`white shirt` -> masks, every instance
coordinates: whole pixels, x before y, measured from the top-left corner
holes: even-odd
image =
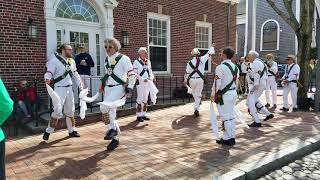
[[[248,72],[249,66],[250,68],[250,63],[249,62],[245,63],[247,62],[243,62],[241,65],[241,69],[242,73],[243,73],[247,74]]]
[[[272,61],[272,63],[271,67],[268,67],[268,71],[270,71],[274,73],[275,74],[277,74],[278,70],[278,66],[276,62]],[[268,72],[268,76],[274,76],[269,72]]]
[[[123,81],[126,83],[129,75],[134,75],[133,68],[131,61],[129,57],[125,55],[124,54],[116,65],[113,70],[114,75],[115,75]],[[108,59],[109,67],[115,62],[115,58],[121,53],[116,52],[118,53],[116,53],[110,57],[107,55],[106,61]],[[114,80],[110,75],[106,82],[106,85],[118,85],[119,83]],[[128,87],[132,89],[133,89],[135,83],[135,79],[131,81],[129,77]],[[106,62],[104,66],[105,68],[105,74],[109,73],[108,72],[108,70],[106,67]]]
[[[235,68],[239,68],[229,59],[222,61],[220,65],[217,66],[215,72],[216,76],[215,81],[216,81],[214,85],[215,87],[211,88],[215,91],[219,90],[223,90],[231,81],[235,81],[233,79],[234,77],[230,69],[224,64],[222,63],[227,63],[231,66],[234,71]],[[236,82],[234,82],[230,88],[230,89],[238,87],[236,85]],[[237,76],[239,76],[239,70],[236,72],[238,72]]]
[[[54,55],[50,57],[50,58],[46,65],[47,67],[47,71],[44,76],[45,80],[50,80],[55,79],[59,77],[64,74],[66,69],[65,65],[61,62],[60,63],[59,59]],[[72,76],[76,82],[79,87],[80,85],[81,80],[80,76],[77,71],[75,61],[71,58],[70,57],[71,62],[70,66],[69,66],[73,76]],[[55,86],[67,86],[72,85],[72,79],[69,74],[65,77],[65,78],[58,82],[53,85]],[[62,57],[65,62],[67,62],[67,60],[61,56],[59,57]]]
[[[208,60],[211,56],[212,54],[216,54],[215,53],[214,47],[211,47],[208,51],[206,55],[199,57],[200,59],[200,61],[198,69],[200,72],[200,73],[204,75],[205,69],[205,65]],[[189,64],[188,62],[186,69],[186,74],[190,74],[194,71]],[[197,60],[195,56],[191,61],[194,66],[196,67]],[[197,74],[199,73],[195,73],[192,77],[201,77]]]
[[[146,64],[145,63],[141,58],[138,59],[133,62],[133,68],[139,80],[139,83],[141,80],[141,82],[147,79],[150,79],[152,82],[154,78],[154,75],[152,69],[150,60],[147,59]],[[141,76],[140,75],[140,74],[144,69],[145,68],[147,68],[149,72],[149,75],[146,69],[145,73]],[[141,63],[141,62],[146,65],[143,66]]]
[[[260,75],[264,69],[265,68],[267,69],[266,65],[258,58],[256,58],[250,65],[251,71],[249,71],[249,75],[247,79],[249,82],[253,83],[254,86],[258,86],[260,82],[260,80],[266,80],[267,78],[267,72],[264,72],[262,76],[262,78]],[[254,81],[253,82],[250,78],[254,79]]]
[[[287,79],[288,81],[297,80],[299,79],[300,71],[300,66],[298,64],[292,63],[294,64],[287,65],[285,71],[285,75],[284,73],[283,79]],[[292,68],[290,72],[289,71],[292,66]]]

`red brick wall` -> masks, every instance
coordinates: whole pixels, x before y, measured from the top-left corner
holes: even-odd
[[[46,38],[44,12],[44,1],[40,0],[2,0],[0,3],[0,52],[1,56],[0,61],[0,75],[6,86],[8,86],[11,91],[21,78],[25,78],[31,81],[36,78],[42,80],[45,69],[46,55]],[[38,26],[39,32],[38,38],[31,40],[28,39],[28,32],[27,23],[30,16]],[[44,87],[43,82],[40,86]]]
[[[115,37],[121,40],[121,31],[124,30],[129,32],[130,36],[130,46],[124,47],[121,51],[126,54],[131,58],[137,57],[137,49],[142,46],[147,46],[147,12],[158,13],[158,4],[163,5],[162,14],[170,16],[171,26],[171,70],[172,74],[181,76],[184,73],[186,64],[190,57],[190,51],[195,47],[195,21],[203,21],[203,15],[207,13],[207,22],[212,23],[213,24],[212,31],[212,41],[216,43],[218,49],[226,46],[227,12],[227,4],[211,0],[212,1],[204,0],[194,1],[188,0],[177,2],[179,1],[165,0],[138,0],[134,1],[118,0],[119,4],[117,8],[114,11]],[[231,19],[230,38],[231,46],[235,47],[236,39],[236,6],[232,6]]]

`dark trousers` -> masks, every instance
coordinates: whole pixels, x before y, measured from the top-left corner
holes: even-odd
[[[5,172],[5,140],[2,140],[0,143],[0,180],[4,180],[6,179]]]

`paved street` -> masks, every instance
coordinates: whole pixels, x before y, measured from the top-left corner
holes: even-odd
[[[262,180],[266,180],[277,179],[282,180],[287,179],[285,180],[304,179],[310,179],[319,180],[320,178],[320,150],[317,151],[303,158],[292,163],[288,164],[288,166],[284,166],[284,167],[273,172],[259,179]]]
[[[292,145],[296,145],[320,133],[320,117],[312,113],[300,112],[287,114],[276,110],[274,119],[263,124],[263,128],[257,129],[246,129],[239,123],[237,127],[237,144],[232,148],[217,145],[213,139],[209,117],[209,101],[204,101],[200,110],[201,116],[196,119],[192,116],[193,112],[193,104],[188,104],[150,112],[151,122],[137,123],[134,116],[120,118],[119,122],[122,130],[120,145],[114,152],[105,152],[107,141],[103,140],[106,128],[102,122],[91,124],[78,128],[82,138],[74,139],[68,139],[66,130],[60,130],[52,134],[48,143],[42,142],[42,135],[33,136],[7,142],[7,175],[9,180],[20,179],[58,179],[173,179],[179,178],[184,179],[209,179],[243,167],[251,163],[257,163],[266,157]],[[237,105],[245,115],[248,123],[250,123],[250,117],[246,112],[245,101],[241,101]]]

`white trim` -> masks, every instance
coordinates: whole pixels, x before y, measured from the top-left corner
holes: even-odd
[[[170,74],[171,72],[171,31],[170,16],[165,15],[156,13],[148,12],[147,13],[147,38],[148,52],[150,52],[149,39],[149,19],[155,19],[168,22],[167,23],[167,35],[166,40],[167,38],[167,45],[164,47],[167,47],[167,71],[152,71],[156,74]],[[150,60],[150,53],[148,53],[149,58]],[[163,46],[159,46],[157,47],[161,47]]]
[[[248,22],[249,24],[248,15],[248,8],[249,10],[248,0],[246,0],[246,18],[245,22],[246,20],[245,25],[245,40],[244,53],[243,53],[245,57],[247,55],[248,43]]]
[[[196,21],[195,24],[195,29],[196,31],[196,27],[202,27],[209,28],[208,33],[208,48],[201,48],[197,47],[197,46],[196,42],[197,38],[195,33],[195,47],[199,49],[200,50],[209,50],[210,47],[212,43],[212,23],[205,22],[201,21]],[[211,58],[208,61],[208,70],[205,70],[205,72],[212,72],[211,61],[212,61]]]
[[[269,19],[267,20],[263,23],[261,27],[260,42],[260,51],[274,51],[279,50],[280,40],[280,26],[277,20],[273,19]],[[276,49],[268,50],[263,49],[263,29],[266,23],[268,23],[269,22],[275,22],[277,25],[277,45]]]
[[[252,45],[251,50],[255,50],[256,48],[256,14],[257,0],[253,0],[253,2],[252,7],[253,5],[252,12],[253,10],[252,19],[252,32],[251,47]]]

